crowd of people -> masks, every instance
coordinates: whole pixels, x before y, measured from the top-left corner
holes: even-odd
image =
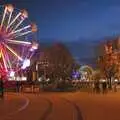
[[[103,82],[95,81],[93,84],[92,88],[92,92],[95,93],[101,93],[105,94],[109,91],[117,92],[117,83],[113,83],[111,87],[109,83],[105,81]]]
[[[44,82],[40,81],[39,80],[39,84],[36,84],[39,85],[40,89],[51,88],[53,88],[53,87],[58,89],[61,90],[69,90],[67,89],[71,90],[69,89],[73,90],[73,88],[75,88],[74,90],[78,90],[82,91],[80,90],[84,89],[88,90],[89,93],[98,93],[96,94],[101,93],[106,94],[109,90],[109,83],[105,81],[100,82],[100,81],[76,81],[77,80],[73,81],[68,79],[66,80],[60,79],[60,81],[59,79],[57,83],[55,82],[54,84],[50,82],[50,78],[49,80],[46,81],[48,82],[42,81]],[[0,99],[3,99],[4,97],[4,81],[1,75],[0,78]],[[20,92],[21,90],[22,87],[23,89],[23,85],[20,83],[22,82],[16,81],[16,92]],[[117,83],[113,83],[112,86],[112,90],[115,92],[117,92]],[[36,87],[36,85],[33,81],[31,84],[28,84],[33,86]],[[41,86],[42,84],[42,88]],[[47,89],[49,90],[51,89]]]
[[[86,90],[90,93],[101,93],[105,94],[109,91],[117,92],[117,82],[112,83],[111,87],[110,88],[110,83],[106,81],[76,81],[75,83],[75,81],[72,83],[73,85],[76,89],[76,90],[85,91],[83,90],[87,91]]]
[[[103,82],[101,83],[98,81],[96,81],[92,83],[92,92],[95,93],[101,93],[102,91],[103,94],[107,93],[108,87],[107,82]]]

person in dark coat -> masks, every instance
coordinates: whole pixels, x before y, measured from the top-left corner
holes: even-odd
[[[95,89],[96,93],[100,93],[100,89],[99,85],[100,85],[99,81],[96,81],[95,84]]]
[[[16,92],[20,92],[20,82],[18,81],[16,81]]]
[[[2,77],[0,77],[0,98],[3,99],[4,97],[4,85]]]
[[[105,82],[102,83],[103,90],[103,94],[107,93],[107,83]]]

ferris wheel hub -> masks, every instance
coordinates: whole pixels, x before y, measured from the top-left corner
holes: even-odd
[[[3,42],[7,42],[7,39],[10,39],[10,36],[9,38],[8,33],[3,30],[3,32],[1,29],[0,34],[0,43]]]

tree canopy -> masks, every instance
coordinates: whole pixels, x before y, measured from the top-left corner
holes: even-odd
[[[63,78],[69,77],[72,71],[72,68],[75,61],[74,60],[71,54],[65,45],[61,43],[55,43],[57,44],[53,44],[52,46],[45,49],[44,49],[43,53],[40,57],[40,61],[45,61],[47,62],[46,71],[47,75],[50,76],[61,78],[59,77],[65,77]]]

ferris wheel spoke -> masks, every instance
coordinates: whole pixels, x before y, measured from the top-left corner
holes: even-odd
[[[3,65],[0,61],[0,68],[3,68]],[[1,50],[0,53],[0,58],[2,58],[2,55]],[[2,59],[2,60],[3,60],[4,59]]]
[[[6,47],[2,48],[1,53],[2,58],[4,58],[5,58],[6,62],[5,61],[7,68],[10,68],[9,60],[8,55],[5,48]],[[4,57],[3,56],[4,54]]]
[[[33,51],[31,55],[30,56],[30,60],[34,54],[34,52]]]
[[[31,45],[32,43],[31,42],[27,42],[18,40],[12,40],[8,39],[8,41],[7,39],[8,43],[16,44],[25,45]]]
[[[25,51],[25,47],[23,47],[21,55],[23,59],[25,55],[24,53],[27,51]]]
[[[11,11],[9,15],[8,22],[8,26],[10,23],[13,11]]]
[[[22,10],[21,11],[20,20],[16,26],[12,29],[12,32],[14,32],[23,22],[27,17],[28,19],[28,12],[24,9]]]
[[[12,32],[13,32],[21,25],[24,20],[23,18],[15,27],[16,28],[13,28]]]
[[[3,68],[3,66],[0,62],[0,68]]]
[[[7,27],[11,20],[12,15],[14,8],[12,4],[8,4],[6,5],[5,6],[6,12],[8,15],[8,20],[6,24],[6,30],[7,32]]]
[[[6,44],[3,45],[13,54],[20,60],[22,61],[23,59],[11,48]]]
[[[26,31],[28,32],[24,32],[17,35],[14,37],[16,38],[26,35],[30,33],[32,33],[32,31]]]
[[[2,19],[0,26],[0,30],[2,28],[5,18],[7,12],[7,8],[5,7]]]
[[[19,18],[22,13],[20,11],[16,16],[10,23],[7,27],[7,29]]]
[[[13,11],[11,11],[9,15],[8,22],[6,28],[6,32],[8,30],[8,26],[10,23]]]
[[[10,61],[8,53],[6,51],[6,54],[4,54],[8,64],[8,68],[10,68],[11,70],[12,66],[12,65]]]
[[[9,35],[13,34],[18,33],[31,27],[31,25],[28,25],[24,27],[15,31],[10,32]]]
[[[1,53],[4,65],[6,71],[8,71],[7,67],[7,63],[4,55],[2,50],[1,49]]]
[[[11,63],[13,64],[17,62],[18,65],[19,61],[18,63],[19,60],[17,58],[17,56]]]

